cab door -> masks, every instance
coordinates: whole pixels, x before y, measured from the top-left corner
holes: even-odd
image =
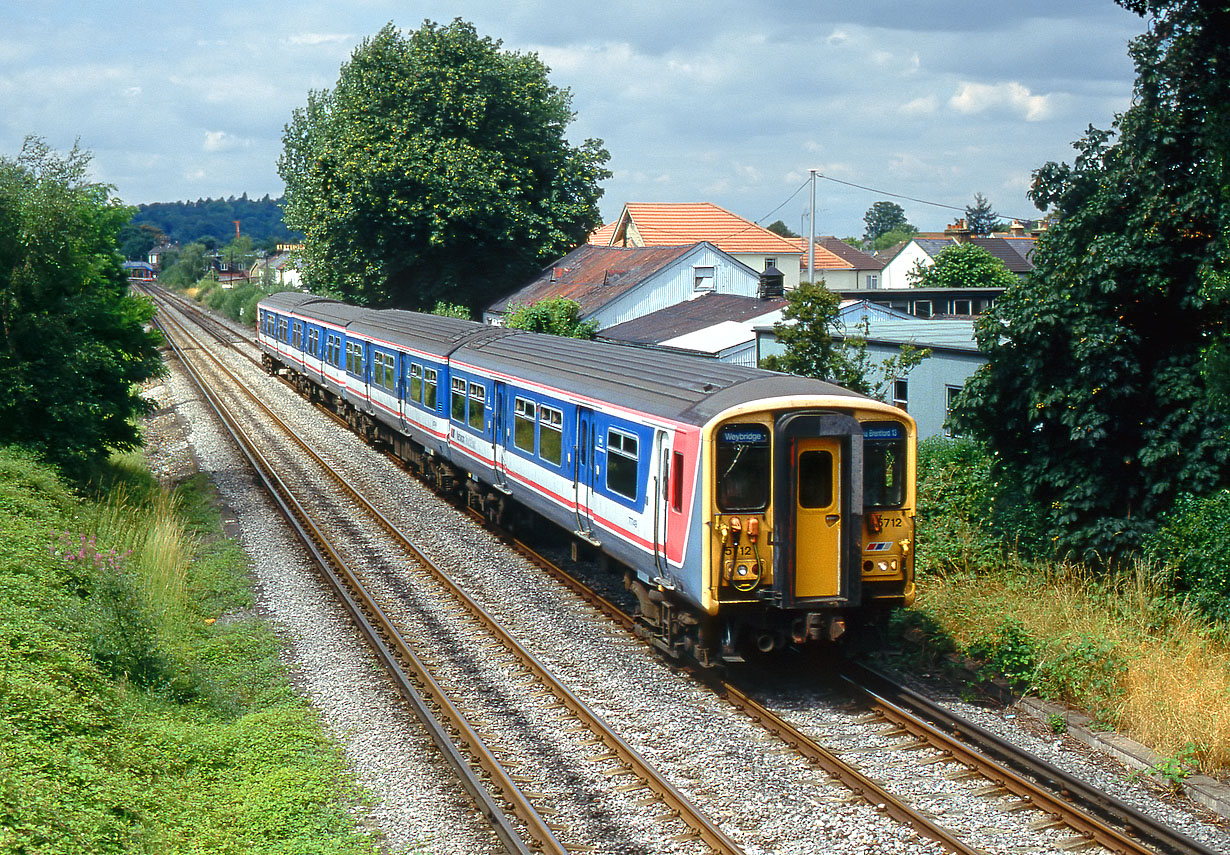
[[[795,573],[794,598],[799,599],[817,597],[835,597],[841,594],[844,517],[843,512],[840,456],[842,443],[835,437],[799,438],[795,445],[793,501],[793,513],[795,517]]]

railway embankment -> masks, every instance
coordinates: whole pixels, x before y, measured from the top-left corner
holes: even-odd
[[[316,712],[295,692],[279,657],[282,645],[256,610],[245,554],[227,537],[207,479],[192,477],[173,492],[161,490],[137,457],[117,462],[115,486],[100,497],[82,498],[25,453],[0,448],[0,785],[0,850],[17,852],[238,851],[304,851],[351,853],[374,851],[374,841],[359,823],[366,798],[350,777],[342,751],[323,731]]]

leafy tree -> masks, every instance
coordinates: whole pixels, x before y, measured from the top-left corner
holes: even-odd
[[[1137,73],[1132,107],[1116,119],[1114,133],[1090,128],[1078,144],[1074,165],[1047,163],[1036,172],[1030,196],[1042,211],[1054,206],[1063,215],[1034,249],[1034,276],[1007,291],[980,325],[977,337],[990,362],[967,382],[955,420],[958,429],[986,437],[1004,464],[1020,472],[1030,495],[1049,511],[1052,535],[1061,547],[1087,555],[1118,556],[1136,548],[1181,490],[1202,496],[1227,483],[1230,464],[1230,418],[1210,402],[1201,368],[1203,351],[1230,330],[1230,302],[1224,286],[1230,263],[1230,163],[1230,100],[1224,98],[1230,79],[1230,7],[1168,0],[1121,0],[1128,9],[1153,16],[1148,30],[1129,45]]]
[[[908,274],[908,278],[914,287],[937,288],[994,287],[1009,288],[1017,282],[1018,277],[1009,271],[1003,263],[984,248],[972,243],[964,243],[950,246],[942,250],[934,259],[932,265],[924,265],[919,261]]]
[[[471,310],[467,307],[462,305],[450,303],[440,300],[437,303],[430,313],[437,316],[450,317],[465,320],[472,320]]]
[[[865,213],[864,220],[866,227],[865,238],[874,243],[880,236],[892,231],[908,231],[912,234],[917,232],[913,226],[909,224],[903,208],[895,203],[884,201],[878,201]]]
[[[998,213],[994,211],[990,202],[980,193],[976,193],[972,205],[967,205],[965,209],[965,217],[967,225],[973,235],[978,236],[988,235],[995,231],[1002,218]]]
[[[164,202],[139,205],[131,226],[156,228],[171,242],[184,243],[209,238],[215,247],[235,238],[235,220],[240,221],[242,233],[250,236],[256,245],[271,250],[279,243],[297,243],[302,241],[302,235],[287,228],[283,220],[282,199],[272,199],[267,195],[258,200],[250,200],[245,192],[240,198],[218,199],[199,199],[195,201]]]
[[[51,151],[41,139],[30,137],[16,159],[0,158],[0,443],[29,446],[77,478],[87,476],[89,468],[111,449],[131,449],[140,442],[134,417],[150,411],[151,403],[141,397],[135,385],[158,374],[162,369],[157,347],[159,336],[145,327],[153,316],[152,302],[130,295],[116,239],[133,212],[109,197],[112,188],[86,180],[90,156],[75,147],[66,157]]]
[[[162,231],[155,226],[130,223],[120,230],[118,238],[121,253],[126,259],[144,261],[152,249],[162,244],[165,240],[165,236]]]
[[[783,221],[779,219],[773,223],[766,227],[766,229],[780,236],[788,238],[799,238],[800,236],[792,231]]]
[[[893,230],[882,234],[871,243],[871,252],[879,252],[910,240],[919,233],[916,229],[908,224],[904,227]]]
[[[478,37],[473,26],[458,19],[443,28],[429,21],[406,37],[390,24],[360,46],[342,69],[335,89],[310,93],[306,107],[296,109],[286,129],[279,171],[287,186],[286,221],[306,234],[301,268],[305,282],[313,291],[334,293],[359,304],[426,308],[441,299],[482,306],[583,241],[600,222],[598,182],[611,174],[603,167],[609,156],[596,139],[573,148],[564,136],[571,118],[570,93],[548,83],[547,69],[536,55],[501,51],[500,42]]]
[[[761,367],[827,381],[868,396],[883,400],[892,381],[904,377],[930,354],[929,350],[903,346],[899,354],[876,363],[869,354],[867,339],[869,328],[866,320],[857,331],[846,331],[839,316],[841,297],[821,284],[802,283],[788,294],[782,321],[775,325],[774,330],[785,351],[780,355],[770,355],[761,360]]]
[[[170,253],[163,260],[163,268],[159,278],[162,283],[174,288],[187,288],[199,281],[206,271],[205,246],[201,243],[190,243],[175,253]]]
[[[542,300],[532,304],[511,306],[503,321],[505,327],[583,339],[594,339],[597,329],[597,320],[579,321],[580,304],[572,300],[560,297]]]

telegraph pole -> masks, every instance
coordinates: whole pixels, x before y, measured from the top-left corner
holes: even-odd
[[[810,169],[811,189],[809,227],[808,254],[808,279],[811,284],[814,284],[815,257],[814,253],[815,239],[815,186],[817,169]]]

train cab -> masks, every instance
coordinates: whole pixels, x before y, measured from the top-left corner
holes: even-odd
[[[711,614],[724,614],[722,648],[727,654],[750,642],[765,653],[788,643],[837,639],[845,630],[848,617],[911,603],[914,597],[912,551],[914,519],[915,424],[904,412],[869,400],[854,408],[847,398],[838,407],[806,406],[728,413],[710,425],[706,433],[708,483],[706,489],[707,538],[705,608]]]

